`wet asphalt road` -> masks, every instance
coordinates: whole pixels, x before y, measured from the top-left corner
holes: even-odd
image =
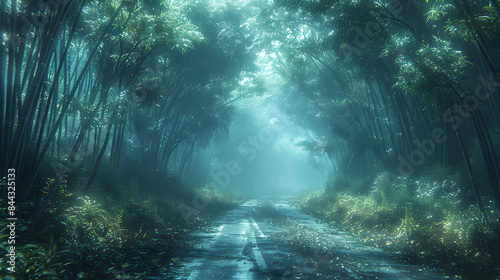
[[[305,214],[298,208],[290,206],[285,200],[268,198],[252,200],[218,218],[211,228],[194,233],[196,241],[191,249],[178,261],[173,269],[175,274],[160,279],[210,280],[217,279],[399,279],[451,279],[438,272],[423,266],[405,264],[397,261],[395,255],[363,244],[313,217]]]

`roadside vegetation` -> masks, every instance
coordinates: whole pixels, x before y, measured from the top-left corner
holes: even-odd
[[[175,187],[183,189],[182,194],[170,195],[161,195],[147,191],[141,195],[133,192],[139,190],[133,183],[128,187],[129,195],[125,195],[118,199],[110,192],[96,192],[89,195],[66,190],[68,186],[64,184],[44,216],[40,225],[33,229],[27,221],[39,202],[35,201],[18,205],[18,222],[16,228],[16,258],[15,273],[7,271],[8,265],[5,253],[0,258],[0,278],[5,279],[144,279],[145,277],[168,273],[170,267],[179,260],[179,253],[190,248],[192,241],[189,237],[189,232],[208,225],[215,216],[241,203],[241,199],[234,195],[204,188],[195,190],[181,185]],[[9,252],[8,236],[10,232],[2,220],[0,236],[1,241],[0,248],[3,252]],[[195,197],[199,202],[198,208],[192,203]]]
[[[364,193],[348,190],[336,192],[331,190],[319,191],[305,195],[297,199],[295,203],[309,213],[330,223],[335,227],[357,237],[368,244],[398,253],[403,260],[409,263],[431,263],[450,274],[469,279],[500,279],[500,227],[499,223],[500,215],[491,201],[484,205],[486,214],[484,218],[477,205],[469,202],[461,187],[460,175],[451,176],[442,180],[436,180],[437,174],[445,170],[437,168],[413,179],[407,178],[391,181],[386,173],[380,173],[370,185],[370,190]]]

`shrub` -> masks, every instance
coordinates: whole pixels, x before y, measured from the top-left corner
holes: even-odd
[[[414,182],[410,180],[406,177],[395,180],[386,172],[378,174],[375,179],[372,185],[372,189],[370,194],[373,198],[376,203],[380,205],[387,205],[392,204],[396,207],[403,207],[413,199],[415,191],[415,186]]]

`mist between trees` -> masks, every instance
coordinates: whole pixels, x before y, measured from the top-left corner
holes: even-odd
[[[386,193],[407,188],[406,196],[417,199],[416,190],[425,188],[423,181],[446,182],[443,192],[461,191],[455,203],[464,209],[478,207],[487,225],[497,224],[500,205],[500,102],[499,97],[500,1],[441,0],[413,1],[408,0],[230,1],[96,0],[10,1],[0,1],[0,89],[0,176],[3,184],[10,168],[16,170],[16,199],[30,235],[56,224],[60,227],[56,240],[66,240],[65,232],[77,232],[58,223],[68,216],[75,221],[80,207],[108,218],[113,229],[103,228],[103,236],[112,231],[116,237],[135,242],[155,229],[133,226],[134,218],[157,212],[172,214],[172,220],[157,218],[157,225],[175,224],[179,227],[194,223],[205,212],[216,213],[241,201],[228,192],[250,196],[288,194],[324,188],[324,200],[333,194],[352,195],[361,200],[374,195],[384,178]],[[130,209],[142,203],[146,205],[140,215]],[[490,259],[497,260],[499,255],[485,249]]]

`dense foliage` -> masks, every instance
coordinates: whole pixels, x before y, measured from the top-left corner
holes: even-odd
[[[497,246],[500,202],[500,52],[500,5],[498,0],[412,0],[224,1],[113,0],[1,1],[0,6],[0,127],[0,177],[5,190],[10,169],[15,171],[16,183],[15,196],[17,217],[25,222],[18,230],[25,243],[17,246],[22,268],[34,277],[54,279],[55,271],[67,271],[70,278],[119,277],[110,272],[123,269],[143,276],[123,245],[152,249],[158,240],[164,246],[173,245],[176,234],[190,227],[192,217],[202,217],[198,208],[213,214],[235,205],[238,200],[222,192],[204,189],[209,206],[197,207],[192,203],[200,186],[188,186],[187,182],[198,182],[226,167],[213,157],[216,150],[232,156],[232,147],[217,147],[233,127],[237,101],[251,107],[256,96],[285,112],[288,122],[308,132],[294,143],[309,154],[311,163],[328,178],[324,193],[308,199],[302,206],[333,220],[346,229],[415,257],[436,258],[445,264],[470,265],[485,268],[477,272],[499,277]],[[89,271],[81,265],[89,257],[96,267]],[[478,274],[457,270],[457,274],[473,279]],[[121,255],[110,264],[108,256]],[[0,202],[7,206],[7,195]],[[6,233],[0,233],[2,243]]]
[[[16,216],[19,221],[16,233],[17,273],[8,274],[6,259],[2,256],[2,275],[21,279],[116,279],[124,272],[139,279],[141,275],[158,273],[157,259],[170,260],[182,243],[183,234],[194,226],[207,222],[212,216],[237,204],[238,200],[225,194],[208,190],[194,190],[182,182],[189,177],[193,155],[208,143],[213,136],[226,131],[231,115],[232,94],[241,72],[252,71],[252,59],[242,46],[246,39],[224,15],[210,14],[203,5],[194,6],[184,1],[1,1],[1,62],[2,92],[0,96],[1,136],[0,142],[2,189],[7,190],[7,170],[15,170],[15,210],[12,214],[2,207],[2,214]],[[138,258],[137,249],[156,260],[143,265]],[[10,251],[5,230],[4,220],[2,224],[2,250]],[[6,196],[1,198],[2,206],[10,201]],[[193,22],[204,25],[199,29]],[[232,32],[223,32],[229,26]],[[201,205],[193,204],[198,199]]]

